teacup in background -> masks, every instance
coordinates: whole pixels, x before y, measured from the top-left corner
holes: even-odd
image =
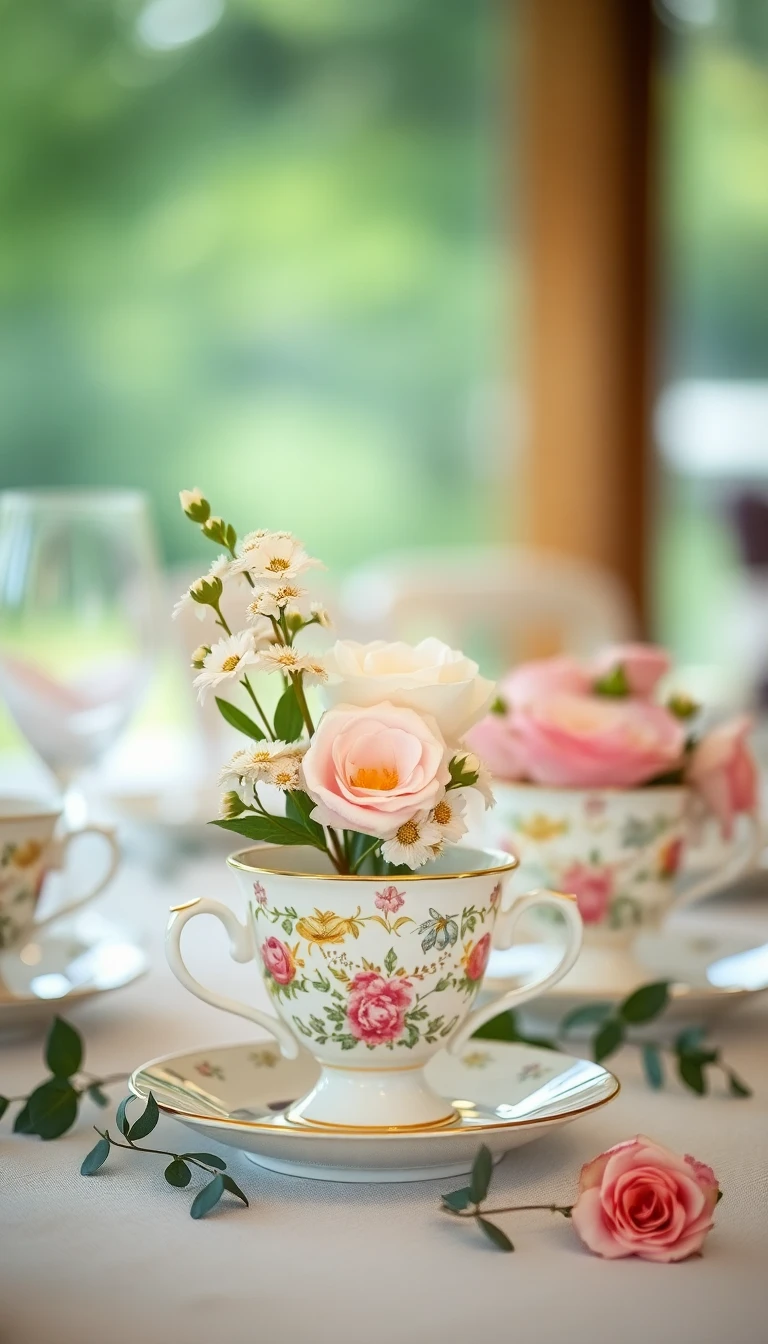
[[[244,926],[227,907],[211,900],[194,901],[173,910],[165,946],[172,970],[187,989],[212,1005],[260,1023],[279,1041],[284,1054],[295,1058],[300,1043],[323,1065],[317,1086],[286,1113],[291,1120],[336,1128],[409,1128],[454,1122],[458,1115],[425,1083],[422,1066],[443,1046],[455,1053],[485,1021],[554,985],[574,963],[581,944],[581,923],[574,898],[543,891],[503,899],[504,886],[517,861],[504,853],[452,848],[430,865],[431,873],[411,872],[395,878],[337,875],[316,852],[303,848],[260,846],[229,858],[249,908]],[[530,907],[557,909],[565,919],[566,947],[555,969],[535,982],[509,992],[470,1014],[486,970],[494,932],[501,945],[508,945],[517,918]],[[180,932],[189,919],[205,913],[216,915],[230,934],[230,953],[237,962],[255,961],[279,1019],[204,988],[189,974],[180,952]]]
[[[0,949],[9,948],[30,932],[39,930],[54,920],[83,906],[97,896],[111,880],[119,864],[119,850],[111,830],[93,824],[72,830],[58,837],[54,833],[62,812],[59,808],[29,799],[0,797]],[[106,841],[110,851],[107,871],[90,889],[59,905],[42,920],[36,918],[37,905],[48,873],[63,868],[67,850],[72,841],[86,834],[99,834]]]
[[[583,921],[585,947],[616,948],[630,944],[640,931],[658,928],[668,913],[724,887],[754,865],[761,843],[758,827],[750,819],[752,838],[732,842],[719,864],[703,878],[678,886],[691,836],[690,790],[685,786],[590,790],[495,782],[496,807],[486,821],[486,839],[516,854],[521,861],[516,881],[528,885],[541,883],[575,894]]]

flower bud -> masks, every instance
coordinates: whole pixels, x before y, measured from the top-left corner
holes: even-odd
[[[207,605],[217,608],[223,591],[221,579],[216,576],[200,578],[190,587],[189,592],[192,600],[202,605]]]
[[[681,692],[673,694],[667,701],[667,708],[675,717],[682,720],[686,720],[695,716],[700,710],[701,706],[687,694]]]
[[[191,666],[196,669],[200,670],[204,667],[206,659],[211,652],[210,646],[199,646],[193,653],[191,659]]]
[[[315,622],[323,628],[329,629],[332,628],[332,622],[328,612],[322,604],[318,602],[313,602],[310,607],[311,615]]]
[[[197,523],[204,524],[210,515],[210,505],[199,489],[182,490],[179,495],[180,503],[185,516]]]
[[[230,790],[223,795],[221,800],[220,809],[222,819],[234,819],[241,815],[246,809],[245,805],[236,791]]]

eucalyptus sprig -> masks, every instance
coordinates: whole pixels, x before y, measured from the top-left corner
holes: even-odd
[[[665,1085],[665,1057],[671,1062],[681,1083],[697,1095],[706,1095],[710,1086],[709,1068],[719,1070],[725,1077],[730,1095],[739,1098],[752,1096],[751,1089],[722,1058],[719,1048],[706,1043],[706,1028],[693,1025],[679,1032],[671,1043],[659,1040],[633,1040],[629,1034],[633,1027],[643,1026],[662,1017],[670,1000],[670,981],[658,981],[639,987],[617,1005],[601,1002],[583,1005],[567,1013],[558,1024],[551,1037],[533,1037],[522,1032],[515,1012],[505,1012],[479,1029],[475,1038],[515,1041],[549,1049],[559,1049],[579,1027],[594,1026],[595,1030],[591,1040],[591,1051],[596,1062],[604,1062],[626,1044],[640,1049],[645,1076],[649,1086],[657,1090]]]
[[[492,1157],[488,1148],[483,1144],[475,1157],[468,1186],[441,1196],[443,1210],[456,1217],[474,1219],[476,1224],[497,1248],[506,1252],[513,1252],[515,1247],[505,1232],[489,1219],[488,1215],[544,1210],[560,1214],[570,1220],[573,1205],[561,1206],[553,1203],[545,1204],[530,1204],[487,1209],[483,1207],[490,1185],[493,1167]]]
[[[143,1112],[131,1123],[127,1115],[127,1107],[135,1098],[130,1095],[121,1101],[116,1112],[116,1123],[125,1142],[112,1138],[108,1129],[102,1130],[93,1126],[100,1139],[83,1160],[79,1171],[86,1176],[93,1176],[104,1166],[113,1148],[120,1148],[137,1153],[158,1155],[172,1159],[163,1170],[166,1183],[177,1188],[185,1188],[191,1183],[193,1167],[205,1172],[212,1179],[198,1191],[190,1208],[190,1216],[195,1219],[201,1218],[217,1205],[227,1191],[235,1196],[247,1207],[249,1202],[244,1193],[227,1172],[227,1163],[217,1155],[205,1152],[177,1152],[137,1145],[137,1140],[147,1137],[156,1128],[159,1118],[159,1110],[151,1090]]]
[[[14,1118],[13,1131],[20,1134],[37,1136],[44,1140],[53,1140],[67,1132],[77,1120],[81,1099],[86,1096],[102,1109],[110,1104],[102,1088],[125,1078],[125,1072],[99,1077],[83,1069],[84,1048],[81,1034],[63,1019],[56,1017],[49,1030],[45,1045],[45,1061],[51,1074],[28,1095],[7,1097],[0,1094],[0,1119],[13,1102],[23,1103]]]

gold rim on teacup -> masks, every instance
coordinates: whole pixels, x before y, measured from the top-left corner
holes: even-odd
[[[227,857],[227,864],[234,869],[269,876],[277,876],[308,879],[312,881],[325,880],[337,882],[374,882],[380,884],[387,879],[379,875],[359,874],[319,873],[302,870],[279,869],[267,866],[257,866],[243,861],[245,856],[253,854],[262,855],[284,851],[285,846],[258,844],[243,850],[237,851]],[[500,861],[494,866],[455,872],[419,873],[398,874],[396,880],[398,884],[465,879],[510,872],[519,866],[519,858],[496,848],[468,851],[492,856]],[[460,853],[462,848],[458,845],[453,852]]]

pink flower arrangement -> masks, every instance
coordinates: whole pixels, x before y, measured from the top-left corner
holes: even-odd
[[[481,980],[487,967],[492,947],[491,933],[485,933],[471,949],[465,961],[465,967],[467,979],[472,982]]]
[[[699,1252],[713,1224],[713,1213],[719,1198],[719,1182],[710,1167],[688,1155],[681,1157],[649,1139],[639,1136],[611,1147],[583,1167],[579,1179],[579,1194],[571,1214],[573,1225],[584,1244],[596,1254],[608,1259],[632,1256],[658,1262],[680,1261]]]
[[[412,1001],[412,984],[405,978],[385,980],[378,972],[359,972],[350,982],[347,1016],[351,1034],[369,1045],[376,1045],[397,1039],[403,1031],[405,1012]]]
[[[584,923],[595,923],[601,921],[606,914],[614,891],[614,873],[611,867],[577,862],[571,864],[562,874],[563,889],[575,895],[577,899],[578,909]]]
[[[404,905],[404,893],[398,891],[397,887],[393,885],[389,885],[381,891],[376,893],[374,900],[375,906],[384,913],[396,913]]]
[[[746,741],[749,724],[743,717],[717,728],[695,741],[684,726],[699,708],[683,697],[673,696],[664,704],[656,702],[660,681],[670,668],[668,652],[653,645],[632,644],[607,648],[588,663],[560,657],[522,665],[502,681],[496,709],[470,730],[468,741],[500,779],[527,781],[544,786],[589,789],[638,787],[662,780],[690,784],[720,823],[724,838],[731,838],[735,815],[757,811],[757,772]]]
[[[296,966],[293,954],[288,946],[274,936],[269,936],[262,945],[260,951],[263,962],[267,970],[279,985],[287,985],[295,978]]]

